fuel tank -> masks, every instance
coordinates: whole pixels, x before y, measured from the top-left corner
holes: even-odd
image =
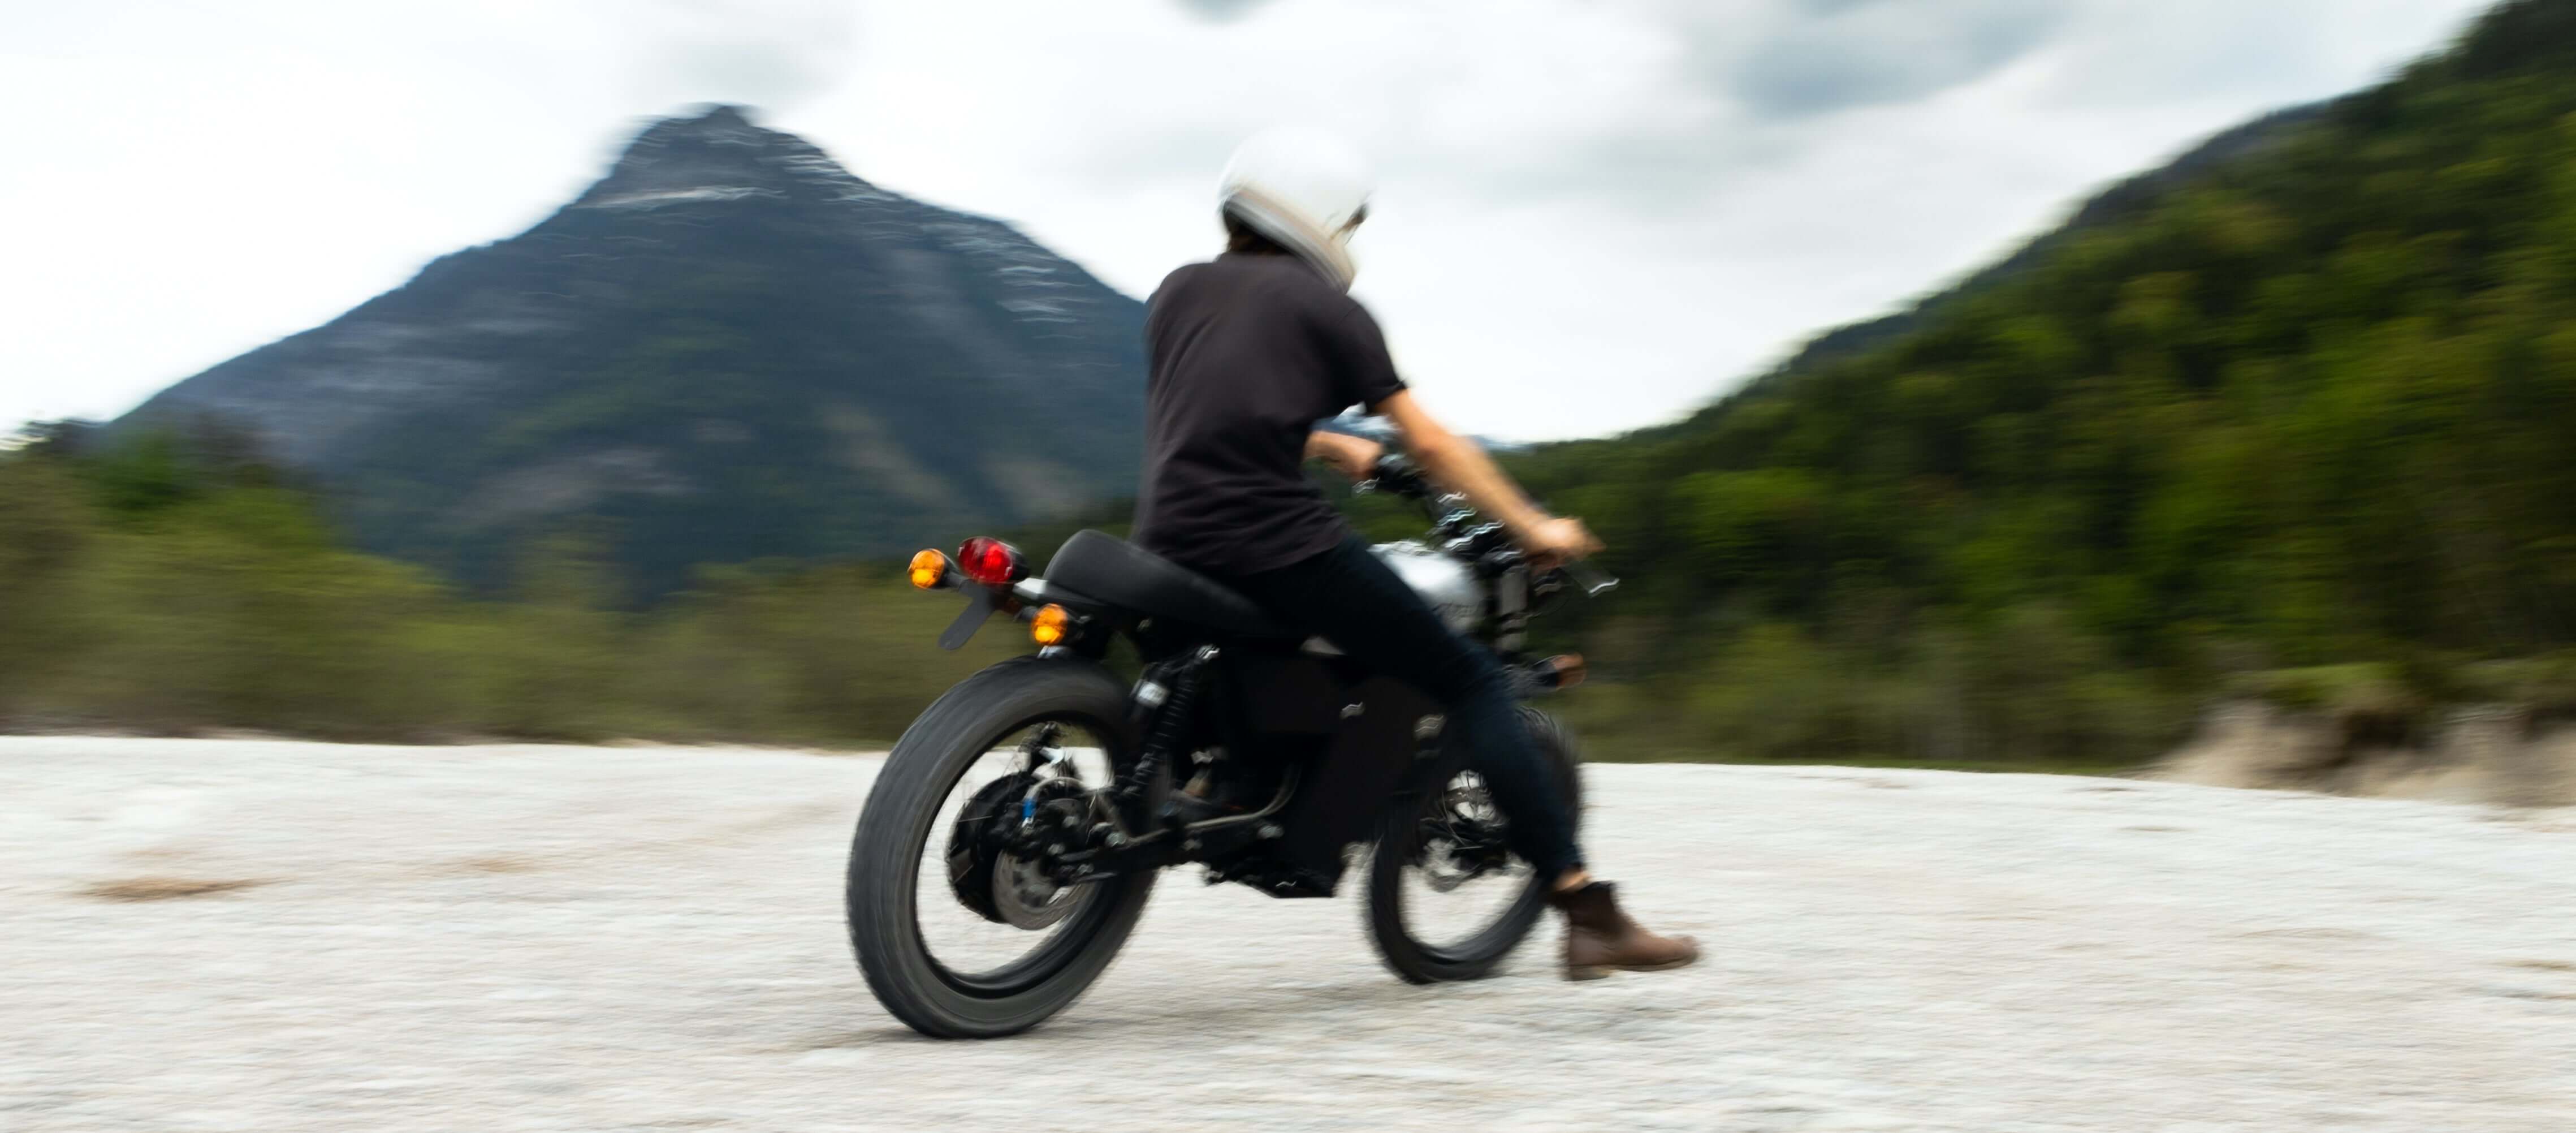
[[[1454,632],[1473,635],[1486,619],[1487,591],[1467,566],[1418,541],[1406,540],[1372,546],[1372,550],[1412,589],[1426,600]]]

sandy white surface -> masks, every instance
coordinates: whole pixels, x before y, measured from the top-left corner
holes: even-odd
[[[1501,978],[1468,986],[1411,989],[1381,972],[1360,934],[1357,901],[1285,902],[1169,875],[1125,957],[1088,999],[1038,1033],[995,1043],[918,1040],[880,1013],[849,961],[837,902],[847,835],[875,762],[781,752],[632,748],[382,748],[275,742],[0,738],[0,1131],[259,1130],[1445,1129],[2423,1131],[2576,1129],[2576,816],[2083,779],[1830,769],[1598,765],[1590,770],[1592,855],[1657,925],[1701,934],[1711,956],[1694,970],[1567,986],[1549,968],[1552,928]],[[175,882],[256,884],[151,901]]]

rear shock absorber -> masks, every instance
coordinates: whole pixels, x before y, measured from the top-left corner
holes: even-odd
[[[1149,675],[1138,691],[1138,699],[1153,713],[1152,722],[1136,761],[1121,778],[1117,792],[1124,825],[1133,831],[1146,834],[1150,813],[1148,797],[1166,762],[1183,751],[1188,742],[1195,704],[1205,679],[1206,668],[1221,654],[1215,646],[1205,646],[1166,673],[1162,682]]]

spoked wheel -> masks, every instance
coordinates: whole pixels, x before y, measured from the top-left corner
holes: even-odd
[[[1476,979],[1491,975],[1503,959],[1527,937],[1546,907],[1546,884],[1530,866],[1506,847],[1506,823],[1464,750],[1444,749],[1418,768],[1413,790],[1397,800],[1382,823],[1370,870],[1368,912],[1371,939],[1388,968],[1407,982],[1424,983]],[[1580,818],[1579,776],[1566,734],[1552,718],[1529,708],[1521,713],[1558,775]]]
[[[1056,857],[1079,846],[1095,814],[1096,798],[1129,752],[1124,689],[1104,669],[1087,662],[1030,658],[990,668],[954,688],[916,721],[890,754],[859,821],[849,868],[847,902],[852,945],[873,992],[896,1018],[933,1037],[992,1037],[1022,1031],[1070,1005],[1107,967],[1140,915],[1154,880],[1151,874],[1092,879]]]

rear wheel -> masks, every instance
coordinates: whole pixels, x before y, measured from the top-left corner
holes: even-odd
[[[852,948],[872,990],[891,1014],[926,1035],[950,1038],[995,1037],[1031,1027],[1073,1003],[1109,965],[1142,912],[1155,877],[1150,873],[1093,880],[1072,877],[1052,859],[1053,845],[1078,845],[1096,796],[1132,754],[1124,689],[1103,667],[1080,660],[1024,658],[988,668],[949,691],[914,723],[887,758],[857,825],[848,872],[846,899]]]
[[[1546,881],[1504,844],[1507,826],[1464,750],[1445,748],[1425,761],[1382,821],[1370,868],[1367,913],[1371,939],[1385,965],[1402,979],[1416,984],[1486,978],[1529,935],[1546,906]],[[1569,736],[1550,715],[1525,707],[1520,714],[1547,757],[1579,820],[1581,809],[1580,779]]]

